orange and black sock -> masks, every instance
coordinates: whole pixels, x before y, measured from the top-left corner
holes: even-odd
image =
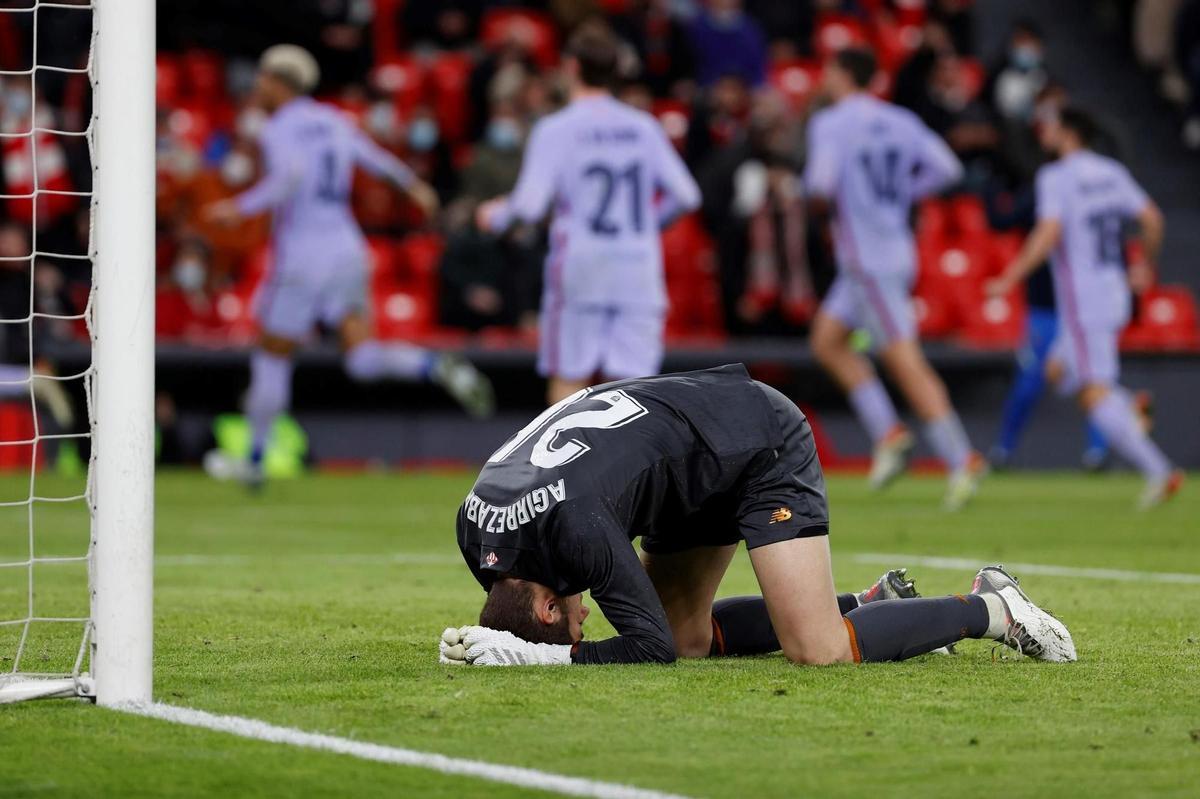
[[[710,656],[764,654],[780,650],[780,645],[772,627],[765,603],[761,596],[743,596],[718,600],[714,603],[712,612],[713,632],[713,642],[710,648]],[[860,606],[855,594],[843,594],[838,596],[839,610],[843,615]]]
[[[857,645],[859,657],[862,661],[883,661],[902,660],[924,654],[962,639],[983,637],[989,626],[988,607],[981,597],[974,595],[869,602],[845,615],[852,630],[852,639]]]

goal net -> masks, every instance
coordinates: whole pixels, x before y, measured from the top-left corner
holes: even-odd
[[[113,704],[150,699],[153,455],[154,0],[20,0],[0,5],[0,433],[0,703],[46,697],[87,696]]]

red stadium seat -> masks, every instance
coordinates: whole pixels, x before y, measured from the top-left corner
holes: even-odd
[[[400,23],[400,13],[403,9],[406,0],[374,0],[374,22],[371,26],[376,63],[386,61],[401,54],[403,49],[403,29]]]
[[[1146,291],[1139,299],[1139,312],[1134,324],[1126,331],[1122,339],[1123,346],[1141,349],[1200,349],[1200,325],[1195,298],[1187,287],[1164,285]]]
[[[473,65],[471,58],[463,53],[442,53],[431,63],[428,73],[428,84],[431,98],[442,137],[452,143],[460,142],[466,137],[470,120],[469,95],[469,83]]]
[[[427,337],[435,331],[436,299],[431,295],[406,288],[379,294],[374,297],[374,321],[377,335],[384,339],[418,340]]]
[[[894,75],[921,43],[921,30],[919,26],[910,24],[904,25],[887,15],[876,15],[873,21],[873,41],[881,68]]]
[[[990,230],[985,208],[981,199],[974,195],[962,194],[949,199],[953,231],[960,236],[967,237],[985,234]]]
[[[956,324],[955,312],[945,297],[926,283],[918,283],[913,299],[913,307],[918,326],[919,333],[922,338],[933,339],[946,337],[954,331]]]
[[[441,236],[433,233],[408,235],[399,244],[396,251],[399,261],[398,273],[405,285],[415,285],[436,287],[439,268],[444,249],[444,241]]]
[[[836,52],[849,47],[869,45],[869,37],[866,29],[862,22],[854,16],[832,13],[823,13],[818,16],[817,26],[814,36],[814,49],[819,59],[823,62]]]
[[[989,248],[989,259],[986,273],[990,276],[1000,274],[1018,255],[1023,245],[1024,237],[1020,232],[1007,232],[994,234],[988,238]]]
[[[33,441],[35,433],[35,425],[31,405],[27,400],[0,403],[0,471],[28,472],[33,458],[37,457],[37,469],[43,465],[44,454],[34,444],[19,444],[11,442]]]
[[[384,237],[373,237],[368,238],[368,250],[369,254],[368,265],[370,276],[370,283],[373,292],[377,293],[388,290],[398,285],[401,277],[397,254],[397,246],[394,240]]]
[[[894,13],[897,21],[900,25],[920,26],[924,23],[927,15],[926,0],[893,0]]]
[[[228,113],[217,105],[193,100],[185,100],[167,114],[167,124],[170,132],[198,148],[203,149],[211,136],[218,130]]]
[[[159,52],[156,58],[156,105],[161,108],[170,108],[179,102],[183,94],[183,77],[178,58],[173,54]]]
[[[936,237],[944,240],[947,236],[949,231],[949,211],[946,203],[939,199],[932,199],[921,202],[918,208],[916,230],[918,238],[927,237]]]
[[[1024,336],[1026,310],[1022,290],[1016,289],[1009,296],[984,298],[969,306],[962,332],[964,339],[978,346],[1011,349],[1019,345]]]
[[[191,49],[184,52],[180,57],[180,64],[185,90],[188,96],[198,100],[214,102],[224,98],[226,92],[224,62],[224,57],[218,53],[206,50]]]
[[[804,111],[820,86],[821,67],[818,63],[800,59],[775,62],[770,66],[769,80],[772,85],[783,94],[796,111]]]
[[[532,10],[511,8],[496,8],[486,11],[481,21],[480,40],[486,48],[495,50],[512,41],[520,42],[541,69],[551,68],[557,63],[559,51],[557,33],[553,20],[546,14]]]
[[[394,104],[402,116],[408,116],[412,110],[424,101],[426,85],[424,68],[417,60],[409,56],[395,56],[379,63],[371,72],[371,82],[375,88],[391,97]]]

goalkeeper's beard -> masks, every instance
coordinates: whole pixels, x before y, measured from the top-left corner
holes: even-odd
[[[566,613],[560,615],[559,619],[553,624],[545,625],[544,630],[544,635],[538,643],[544,643],[558,645],[573,645],[577,641],[571,636],[570,627],[570,620]],[[583,634],[581,629],[579,641],[583,639]]]

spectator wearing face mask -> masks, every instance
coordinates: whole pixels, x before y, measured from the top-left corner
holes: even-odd
[[[167,273],[162,277],[157,295],[156,334],[161,338],[202,340],[215,333],[218,323],[211,295],[207,289],[210,283],[209,272],[211,251],[200,239],[185,239],[177,250]]]
[[[483,138],[473,149],[470,160],[462,175],[462,198],[447,210],[445,224],[451,232],[439,274],[442,283],[440,315],[443,324],[473,330],[491,326],[517,324],[521,307],[533,307],[532,298],[536,296],[529,285],[538,269],[536,253],[518,243],[480,233],[470,222],[478,203],[487,198],[508,194],[516,183],[527,129],[513,100],[497,98],[485,125]],[[519,300],[520,296],[531,298],[523,305]]]
[[[766,78],[767,52],[766,38],[759,24],[744,12],[742,0],[708,0],[705,6],[693,19],[688,31],[697,63],[696,75],[701,88],[708,88],[725,76],[736,75],[753,87],[762,86]]]
[[[1039,27],[1031,20],[1017,20],[1010,35],[1008,50],[1000,64],[992,69],[982,95],[1004,122],[1024,125],[1031,121],[1038,95],[1050,80],[1044,62],[1044,41]]]
[[[415,110],[405,126],[402,153],[402,158],[419,177],[434,188],[443,204],[449,202],[456,193],[458,183],[452,160],[450,147],[441,136],[437,120],[432,109],[422,105]]]

